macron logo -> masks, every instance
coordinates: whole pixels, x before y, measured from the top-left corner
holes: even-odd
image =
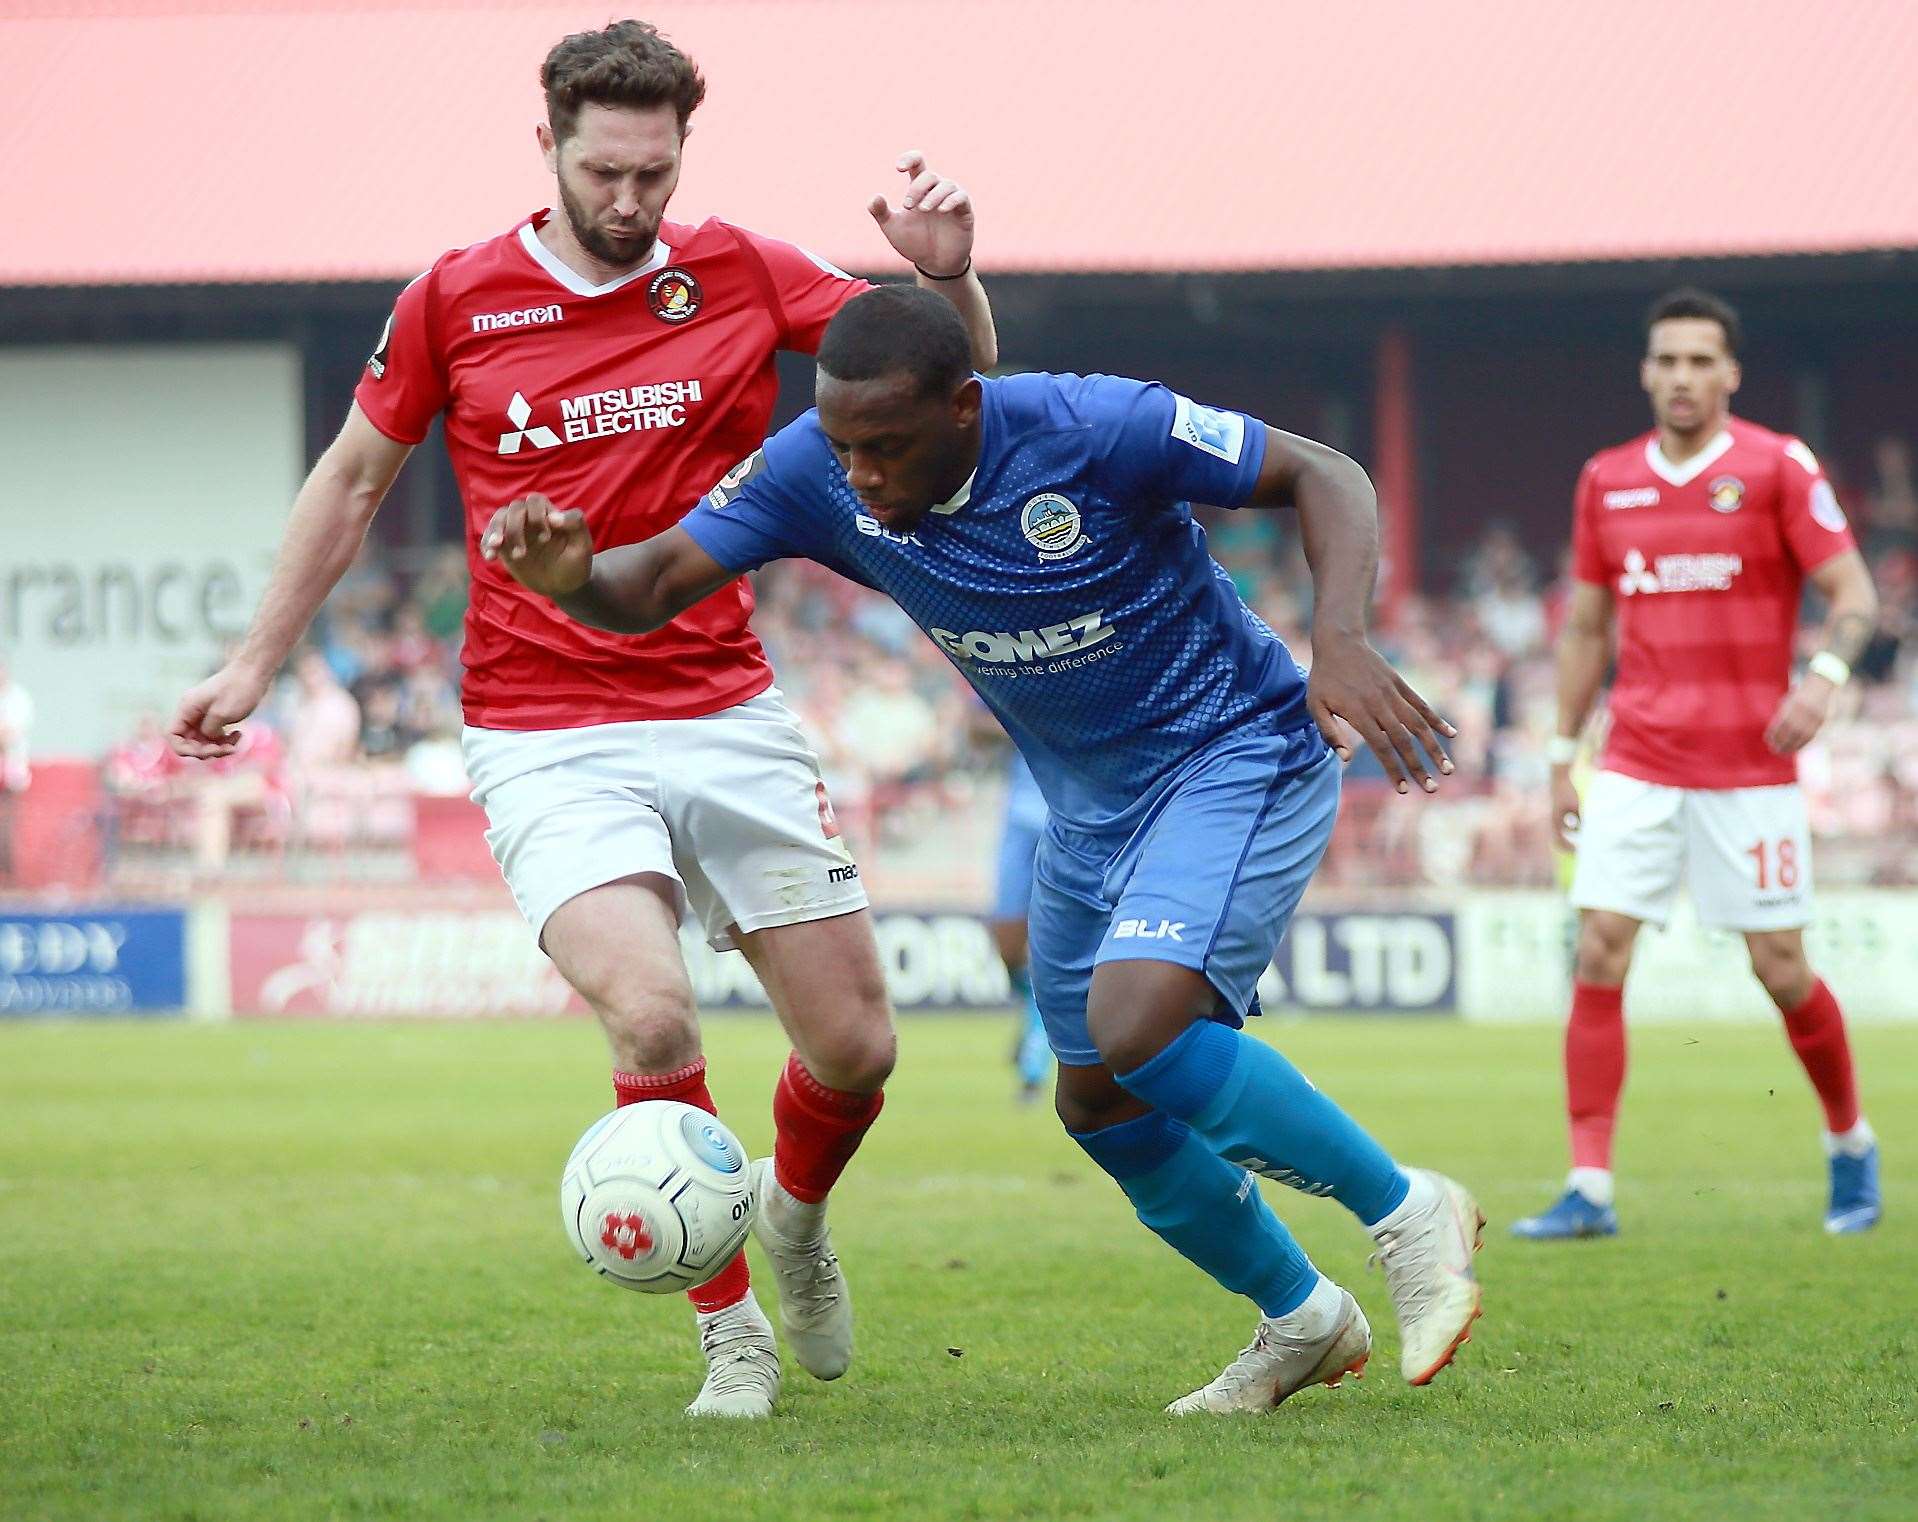
[[[474,315],[471,320],[473,333],[482,333],[562,321],[564,311],[559,303],[497,313]]]

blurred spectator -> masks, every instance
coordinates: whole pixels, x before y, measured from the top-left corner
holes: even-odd
[[[469,595],[466,551],[463,545],[449,545],[438,553],[414,590],[414,598],[420,610],[422,626],[432,639],[455,644],[461,636]]]
[[[1877,440],[1873,454],[1874,480],[1865,505],[1865,522],[1861,527],[1860,542],[1869,560],[1891,552],[1918,553],[1918,487],[1914,483],[1911,448],[1904,440],[1888,436]]]
[[[1546,636],[1546,619],[1532,564],[1512,530],[1504,524],[1493,524],[1468,562],[1464,589],[1489,640],[1507,658],[1518,659],[1541,646]]]
[[[274,727],[255,717],[239,727],[237,748],[228,756],[183,767],[173,785],[191,811],[195,867],[209,875],[224,870],[241,827],[252,824],[254,836],[262,842],[283,842],[290,808],[284,778],[285,750]]]
[[[391,682],[379,682],[365,691],[360,708],[359,749],[364,758],[372,761],[393,759],[403,755],[411,738],[403,724],[401,688]]]
[[[338,679],[323,652],[310,647],[297,657],[294,670],[294,691],[286,706],[287,762],[296,777],[352,762],[359,755],[360,713],[359,705]]]
[[[418,738],[407,749],[404,756],[404,766],[407,779],[415,792],[433,796],[454,796],[469,793],[471,786],[464,767],[459,725],[456,720],[446,720],[438,730]]]

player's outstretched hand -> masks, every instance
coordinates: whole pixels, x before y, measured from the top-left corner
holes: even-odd
[[[542,495],[534,494],[516,500],[496,512],[480,538],[481,557],[501,564],[517,581],[539,595],[555,599],[580,589],[590,578],[594,547],[582,513],[575,509],[560,510]]]
[[[867,208],[894,250],[927,274],[938,277],[956,277],[964,273],[971,258],[974,240],[974,213],[970,196],[964,187],[930,168],[923,153],[916,150],[901,154],[895,167],[909,179],[899,207],[894,208],[883,194],[872,196]]]
[[[231,662],[183,695],[166,734],[176,756],[203,760],[218,759],[231,754],[239,743],[240,735],[233,727],[251,715],[262,700],[271,676]]]
[[[1344,762],[1351,759],[1353,748],[1337,721],[1344,720],[1368,745],[1401,795],[1414,780],[1427,794],[1437,791],[1438,783],[1425,762],[1428,757],[1440,775],[1450,775],[1454,768],[1438,736],[1456,737],[1456,728],[1439,716],[1361,635],[1322,636],[1315,631],[1308,694],[1309,707],[1323,735]]]
[[[1798,682],[1789,690],[1771,719],[1764,734],[1765,744],[1777,755],[1795,754],[1816,735],[1828,717],[1835,687],[1823,678],[1815,675]]]

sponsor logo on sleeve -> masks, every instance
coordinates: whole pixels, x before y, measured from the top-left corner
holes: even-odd
[[[765,469],[764,449],[758,449],[727,471],[706,496],[706,505],[715,510],[722,510],[737,498],[747,483]]]
[[[1829,481],[1821,476],[1811,487],[1809,499],[1810,514],[1815,523],[1832,533],[1843,533],[1848,525],[1846,516]]]
[[[1710,505],[1716,511],[1725,515],[1738,511],[1745,502],[1746,488],[1742,480],[1733,475],[1721,475],[1711,481],[1708,488]]]
[[[1023,534],[1038,551],[1041,561],[1062,560],[1078,553],[1087,543],[1080,510],[1077,505],[1058,493],[1045,492],[1028,499],[1020,511],[1020,523]]]
[[[703,291],[698,281],[688,270],[675,266],[670,266],[653,277],[648,286],[648,301],[653,314],[660,320],[670,325],[677,325],[689,321],[697,314],[703,302]]]
[[[1172,436],[1202,451],[1233,465],[1240,463],[1245,435],[1245,419],[1241,414],[1200,405],[1181,395],[1175,397],[1175,414],[1171,430]]]

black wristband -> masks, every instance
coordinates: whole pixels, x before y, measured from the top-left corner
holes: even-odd
[[[938,282],[948,282],[962,279],[972,272],[972,260],[969,256],[962,270],[953,275],[938,275],[928,271],[915,263],[914,267],[917,273],[927,279]]]

